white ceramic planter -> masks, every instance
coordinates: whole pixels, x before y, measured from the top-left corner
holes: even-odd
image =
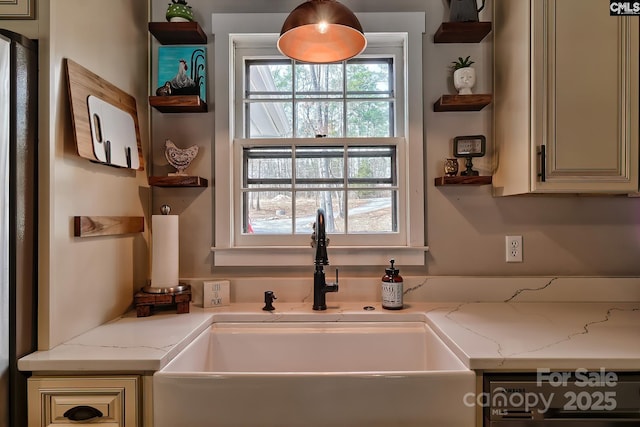
[[[475,84],[476,80],[476,72],[474,68],[470,67],[463,67],[465,68],[460,68],[454,71],[453,76],[454,85],[460,95],[467,95],[472,94],[472,89]]]

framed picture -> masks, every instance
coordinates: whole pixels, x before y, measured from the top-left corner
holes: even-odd
[[[206,67],[207,63],[206,54],[206,47],[200,46],[179,45],[177,46],[159,46],[158,51],[158,94],[167,95],[199,95],[202,100],[206,102]]]
[[[35,19],[35,0],[0,0],[0,19],[5,19],[9,20],[18,19]]]

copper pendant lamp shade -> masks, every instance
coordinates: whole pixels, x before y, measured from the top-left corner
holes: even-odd
[[[293,10],[284,22],[277,45],[280,52],[286,56],[299,61],[313,63],[328,63],[337,62],[351,58],[361,53],[365,48],[367,43],[360,22],[351,10],[336,0],[309,0]]]

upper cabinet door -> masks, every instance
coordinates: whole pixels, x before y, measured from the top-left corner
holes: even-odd
[[[494,185],[498,195],[529,193],[628,193],[638,191],[638,83],[639,29],[637,17],[610,17],[604,0],[532,0],[528,2],[514,2],[507,0],[495,0],[495,96],[497,165]],[[519,29],[515,29],[513,20],[520,22]],[[527,145],[514,148],[507,145]]]

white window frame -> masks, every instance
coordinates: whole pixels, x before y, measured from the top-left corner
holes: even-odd
[[[400,173],[406,170],[406,144],[404,120],[405,93],[403,48],[406,41],[404,35],[379,37],[369,35],[368,45],[363,57],[374,58],[380,57],[385,58],[393,57],[394,69],[394,105],[395,115],[393,137],[368,138],[330,137],[321,139],[299,138],[268,139],[264,138],[248,139],[243,138],[246,128],[243,103],[236,101],[234,114],[237,119],[234,123],[236,137],[233,142],[235,154],[233,165],[240,165],[242,161],[242,152],[244,147],[249,146],[278,145],[306,146],[337,145],[347,146],[370,145],[391,145],[396,147],[397,187],[388,189],[397,191],[397,215],[401,219],[397,232],[376,234],[348,234],[338,233],[330,235],[332,247],[370,247],[379,246],[390,247],[403,246],[407,240],[407,194],[406,174]],[[277,34],[256,37],[256,35],[231,35],[234,51],[235,68],[233,73],[234,93],[230,96],[239,100],[245,91],[246,66],[245,59],[256,59],[265,60],[276,57],[283,58],[276,48]],[[242,227],[234,227],[232,239],[236,247],[264,246],[274,247],[285,238],[293,246],[308,246],[310,235],[270,235],[242,234]],[[233,191],[235,212],[241,212],[242,169],[238,168],[233,172],[234,184]]]
[[[215,242],[212,248],[215,266],[279,266],[310,265],[314,251],[308,246],[240,246],[233,235],[237,227],[233,208],[237,201],[234,179],[238,176],[237,150],[234,146],[234,136],[233,127],[236,123],[233,94],[235,85],[234,44],[247,37],[258,34],[271,34],[276,37],[287,14],[212,14],[212,26],[214,33],[215,94],[214,173],[214,224]],[[401,265],[425,265],[425,238],[424,149],[422,83],[422,39],[425,28],[425,12],[406,13],[356,13],[367,35],[373,37],[378,33],[403,35],[406,60],[403,77],[408,88],[402,107],[405,113],[404,123],[396,123],[397,134],[404,136],[403,167],[399,169],[399,182],[404,182],[406,199],[403,219],[406,223],[404,240],[393,245],[377,246],[359,246],[329,245],[329,253],[331,265],[376,265],[385,264],[391,255]],[[265,46],[272,47],[271,40]]]

